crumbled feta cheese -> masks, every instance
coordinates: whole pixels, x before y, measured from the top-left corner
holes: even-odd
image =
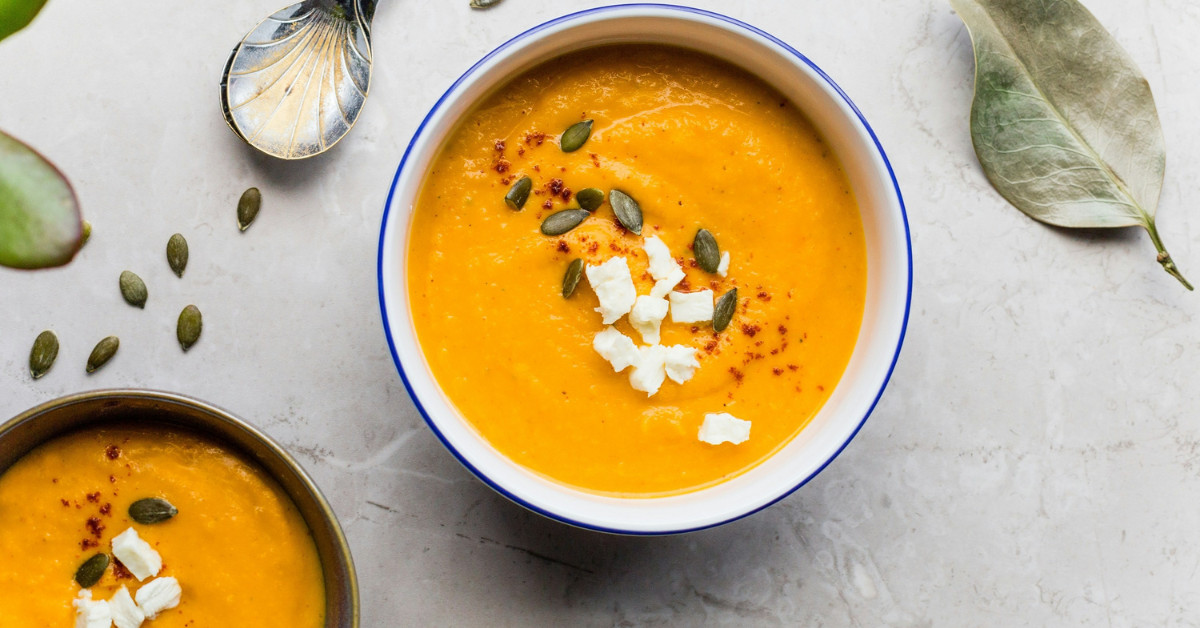
[[[137,590],[136,595],[137,604],[147,619],[155,619],[158,613],[175,607],[179,604],[181,597],[181,588],[176,579],[172,577],[163,577],[154,579]]]
[[[648,397],[653,395],[658,391],[665,379],[665,365],[667,352],[664,346],[657,345],[640,348],[638,360],[634,364],[630,376],[630,384],[635,390],[646,392]]]
[[[651,296],[661,298],[666,296],[686,275],[672,256],[667,246],[656,236],[650,236],[645,239],[643,246],[649,261],[649,272],[656,282],[650,293]]]
[[[666,346],[666,354],[665,371],[667,376],[677,383],[681,384],[691,379],[695,371],[700,365],[696,357],[696,349],[683,345]]]
[[[739,444],[749,439],[750,434],[751,422],[738,419],[727,413],[721,413],[713,414],[706,414],[698,435],[700,441],[713,445],[728,442],[735,444]]]
[[[83,589],[78,593],[78,597],[73,602],[76,612],[75,628],[110,628],[113,621],[108,601],[93,601],[90,589]]]
[[[638,297],[629,315],[629,321],[636,330],[641,334],[642,340],[645,344],[651,345],[660,344],[660,329],[661,323],[668,313],[669,305],[666,299],[643,295]]]
[[[611,324],[630,311],[635,302],[637,295],[626,259],[618,256],[609,259],[600,265],[587,265],[585,271],[590,284],[601,305],[595,310],[603,315],[603,324]]]
[[[717,272],[719,276],[723,277],[727,276],[727,274],[730,262],[730,255],[728,251],[723,252],[718,265]]]
[[[119,628],[139,628],[145,619],[145,614],[137,605],[124,584],[110,599],[108,603],[112,613],[112,622]]]
[[[162,565],[161,557],[147,542],[141,539],[136,531],[131,527],[112,539],[113,554],[139,581],[157,575]]]
[[[714,311],[713,293],[709,288],[695,292],[689,293],[671,292],[669,296],[672,321],[679,323],[711,322]]]
[[[617,373],[636,363],[640,354],[633,341],[614,327],[610,326],[594,336],[593,347],[605,360],[610,362]]]

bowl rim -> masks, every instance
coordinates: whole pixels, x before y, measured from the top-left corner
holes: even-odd
[[[335,512],[315,482],[297,460],[270,436],[245,420],[224,409],[190,396],[161,390],[128,388],[112,388],[87,391],[65,395],[38,404],[0,423],[0,442],[13,430],[56,409],[98,399],[134,399],[158,401],[192,407],[233,426],[264,446],[273,455],[282,461],[306,489],[333,533],[333,541],[338,553],[346,564],[346,581],[350,602],[350,628],[358,628],[361,618],[361,603],[357,574],[350,546]],[[80,428],[74,427],[69,430],[57,432],[34,446],[39,446]],[[226,440],[218,434],[211,434],[202,428],[192,427],[190,429],[215,438],[220,441]],[[281,483],[267,468],[262,471]],[[246,452],[238,451],[239,456],[246,457]],[[288,497],[294,501],[296,497],[288,493]],[[0,474],[5,473],[6,469],[0,469]],[[262,464],[255,462],[262,469]]]
[[[808,57],[774,35],[743,21],[709,10],[672,4],[635,2],[602,6],[572,12],[544,22],[518,34],[493,49],[462,73],[437,100],[414,131],[396,170],[384,205],[378,241],[376,276],[382,324],[394,365],[411,399],[427,425],[446,449],[477,478],[507,499],[550,519],[587,530],[633,536],[658,536],[679,534],[717,527],[757,513],[787,497],[816,477],[853,441],[875,409],[894,372],[906,336],[912,303],[913,263],[911,233],[904,199],[892,165],[874,130],[855,103],[829,75]],[[460,85],[490,61],[514,45],[553,27],[582,18],[630,9],[654,9],[717,20],[765,40],[810,68],[846,105],[866,132],[885,167],[894,191],[903,229],[906,264],[905,305],[895,349],[879,388],[864,414],[839,447],[808,475],[773,499],[747,511],[718,521],[676,530],[632,530],[599,525],[573,519],[538,506],[515,494],[482,472],[449,442],[418,397],[399,356],[389,321],[384,282],[384,254],[390,214],[398,183],[414,148],[423,135],[428,124],[447,102]]]

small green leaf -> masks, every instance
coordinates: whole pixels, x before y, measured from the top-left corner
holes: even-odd
[[[69,183],[53,165],[25,144],[0,131],[0,265],[26,269],[43,268],[63,265],[70,261],[81,245],[82,225],[77,199]],[[0,14],[3,10],[5,0],[0,0]]]
[[[28,25],[44,6],[46,0],[0,0],[0,41]]]
[[[1154,221],[1165,169],[1164,138],[1149,84],[1128,55],[1088,10],[1076,0],[1045,2],[1001,0],[950,0],[971,34],[976,63],[975,92],[971,113],[971,137],[984,172],[997,191],[1022,212],[1039,221],[1066,228],[1106,228],[1140,226],[1148,231],[1164,269],[1191,290],[1159,239]]]

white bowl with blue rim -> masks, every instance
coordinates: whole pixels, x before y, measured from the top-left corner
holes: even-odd
[[[654,4],[628,4],[580,11],[546,22],[506,42],[466,71],[433,106],[411,141],[395,175],[383,217],[378,254],[379,293],[384,325],[393,359],[414,402],[440,441],[477,477],[511,500],[546,516],[580,527],[626,534],[669,534],[712,527],[751,514],[787,496],[821,471],[849,444],[878,402],[891,375],[903,341],[910,306],[912,265],[908,227],[901,193],[883,149],[864,117],[834,81],[800,52],[759,29],[725,16],[692,8]],[[601,496],[550,481],[520,466],[501,454],[475,431],[442,392],[422,352],[410,312],[406,261],[414,205],[427,169],[459,119],[496,88],[539,63],[583,48],[618,43],[666,44],[698,50],[735,64],[766,81],[796,104],[816,126],[837,155],[856,194],[862,216],[868,255],[867,293],[860,335],[845,373],[823,408],[793,440],[753,469],[720,484],[687,494],[653,498]]]

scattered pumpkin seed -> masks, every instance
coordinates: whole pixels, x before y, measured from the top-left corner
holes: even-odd
[[[115,336],[110,336],[101,340],[94,348],[88,358],[86,368],[86,373],[91,373],[105,365],[116,353],[119,347],[119,339]]]
[[[718,299],[715,305],[713,319],[713,327],[715,332],[720,332],[727,328],[731,321],[736,309],[737,303],[737,288],[735,287],[724,294]]]
[[[589,138],[591,133],[594,120],[589,119],[571,125],[562,135],[560,141],[560,147],[562,151],[568,153],[576,151],[584,145]]]
[[[552,214],[545,219],[541,225],[541,230],[544,235],[555,236],[564,234],[572,230],[584,221],[591,214],[585,210],[579,209],[565,209]]]
[[[99,553],[84,561],[77,570],[74,577],[75,581],[83,588],[89,588],[97,583],[102,577],[110,562],[108,555],[103,553]]]
[[[244,192],[239,200],[237,210],[237,216],[240,231],[245,231],[255,219],[261,207],[262,199],[261,192],[255,187],[251,187]]]
[[[486,9],[493,6],[497,5],[503,0],[471,0],[469,6],[473,9]]]
[[[505,197],[506,204],[513,210],[520,211],[524,206],[532,189],[532,178],[525,176],[512,185]]]
[[[32,347],[29,360],[30,371],[33,379],[39,379],[51,368],[57,356],[59,348],[59,343],[55,334],[49,330],[45,330],[38,335]]]
[[[596,188],[587,188],[579,191],[575,196],[581,208],[590,212],[594,212],[604,201],[604,192]]]
[[[128,509],[129,516],[136,522],[142,524],[153,524],[163,522],[178,514],[178,509],[164,499],[158,498],[143,498],[134,502]]]
[[[716,273],[720,263],[720,252],[715,238],[712,233],[703,228],[698,230],[694,238],[693,247],[693,254],[702,269],[710,273]]]
[[[627,229],[637,235],[641,235],[643,224],[643,215],[640,206],[632,197],[618,189],[612,189],[609,194],[609,201],[619,222]]]
[[[567,299],[572,295],[581,279],[584,269],[584,261],[580,258],[576,258],[568,266],[562,281],[562,296]]]
[[[188,305],[180,313],[177,324],[177,338],[182,348],[185,352],[198,340],[201,334],[202,326],[202,315],[198,308],[194,305]]]
[[[82,234],[80,243],[80,247],[86,244],[90,238],[92,230],[92,224],[88,221],[84,220],[82,223]]]
[[[177,233],[171,236],[167,244],[166,250],[167,260],[171,268],[176,275],[181,278],[188,262],[189,252],[187,241],[181,234]]]
[[[124,299],[131,305],[144,309],[148,296],[147,288],[143,280],[137,275],[131,271],[125,270],[120,274],[119,281],[120,290]]]

